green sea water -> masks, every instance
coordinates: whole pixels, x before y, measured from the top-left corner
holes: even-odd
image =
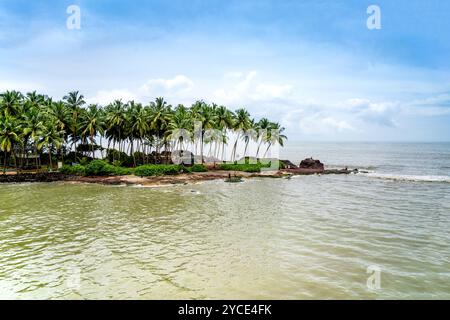
[[[150,188],[58,183],[42,184],[0,184],[0,298],[13,299],[111,299],[223,299],[227,298],[264,299],[413,299],[450,299],[450,186],[445,161],[449,145],[393,147],[388,145],[342,146],[343,151],[333,158],[331,145],[314,145],[291,146],[288,151],[302,158],[316,154],[337,166],[346,163],[355,149],[359,148],[360,160],[353,156],[351,165],[367,167],[368,173],[354,175],[300,176],[289,179],[251,179],[231,185],[218,180],[193,185]],[[438,159],[419,168],[415,159],[422,153]],[[374,276],[373,267],[379,270],[375,287],[367,285]],[[400,159],[394,165],[390,158]]]

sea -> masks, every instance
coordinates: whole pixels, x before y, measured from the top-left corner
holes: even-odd
[[[295,176],[291,178],[255,178],[236,183],[217,181],[159,187],[119,186],[61,183],[0,184],[0,298],[5,299],[450,299],[450,143],[414,143],[288,142],[279,155],[297,164],[304,158],[320,159],[327,168],[359,168],[358,174]]]

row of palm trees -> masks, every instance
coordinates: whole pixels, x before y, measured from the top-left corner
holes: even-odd
[[[284,128],[279,125],[264,118],[256,122],[245,109],[241,108],[233,112],[225,107],[198,101],[188,108],[181,104],[175,107],[171,106],[162,98],[157,98],[146,106],[134,101],[124,102],[117,100],[104,107],[94,104],[87,105],[83,96],[77,91],[71,92],[60,101],[53,101],[50,97],[32,92],[25,94],[15,91],[7,91],[0,94],[0,150],[3,157],[3,166],[5,171],[8,159],[13,161],[17,167],[17,159],[34,158],[38,166],[40,156],[46,152],[51,168],[53,155],[63,160],[64,156],[72,152],[77,156],[87,151],[95,158],[96,152],[100,151],[103,158],[103,143],[107,142],[107,150],[116,150],[119,156],[124,153],[133,157],[136,166],[136,154],[143,156],[143,162],[152,151],[159,155],[162,151],[187,150],[200,155],[203,163],[205,155],[226,161],[225,148],[231,134],[234,138],[230,161],[236,160],[236,151],[240,142],[244,144],[244,157],[249,152],[249,142],[255,142],[257,146],[256,157],[265,157],[271,147],[277,144],[282,146],[286,137],[283,133]],[[186,131],[188,134],[178,134]]]

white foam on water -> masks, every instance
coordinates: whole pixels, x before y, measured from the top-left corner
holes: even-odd
[[[386,174],[371,172],[367,173],[360,173],[360,175],[362,175],[374,178],[381,179],[399,181],[422,182],[443,182],[450,183],[450,176],[428,175],[406,175],[390,174]]]

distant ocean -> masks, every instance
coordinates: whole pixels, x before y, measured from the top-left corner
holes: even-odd
[[[298,142],[287,143],[285,148],[280,149],[280,158],[294,160],[297,165],[302,159],[309,157],[313,157],[320,160],[329,168],[342,168],[347,166],[350,168],[357,168],[366,172],[368,177],[383,179],[400,180],[409,181],[450,182],[450,143],[352,143],[312,142],[308,143]]]
[[[245,298],[250,299],[450,299],[450,144],[352,143],[288,143],[280,155],[297,163],[308,156],[319,159],[328,167],[360,168],[367,174],[298,176],[288,179],[257,178],[231,184],[220,181],[156,188],[122,187],[60,183],[40,184],[0,184],[0,298],[32,298],[207,299]]]

